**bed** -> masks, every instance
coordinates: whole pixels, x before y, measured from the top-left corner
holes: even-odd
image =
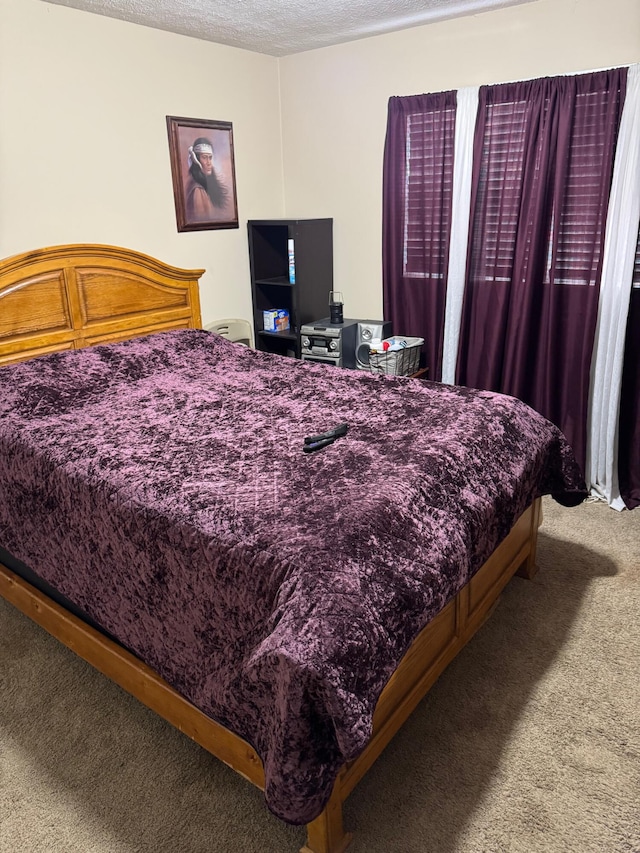
[[[137,252],[99,245],[65,245],[23,254],[0,263],[0,422],[0,594],[70,648],[265,792],[266,805],[281,819],[308,826],[305,853],[342,853],[351,842],[342,820],[342,804],[450,661],[486,620],[513,574],[534,575],[541,494],[575,506],[587,496],[578,467],[561,433],[518,401],[501,395],[302,362],[248,349],[202,329],[197,284],[203,270],[180,270]],[[304,437],[347,421],[348,433],[315,453],[303,453]]]

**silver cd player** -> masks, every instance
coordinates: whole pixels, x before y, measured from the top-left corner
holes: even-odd
[[[301,360],[328,363],[339,367],[350,368],[356,368],[356,358],[355,353],[358,321],[347,319],[338,324],[331,323],[329,318],[325,318],[312,323],[301,326]]]

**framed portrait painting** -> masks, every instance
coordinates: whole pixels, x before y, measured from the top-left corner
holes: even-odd
[[[237,205],[232,127],[230,122],[167,116],[167,125],[177,226],[179,232],[239,227]]]

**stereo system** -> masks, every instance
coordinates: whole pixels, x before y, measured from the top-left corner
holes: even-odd
[[[329,318],[325,318],[310,324],[301,326],[301,360],[327,363],[340,367],[355,368],[355,351],[357,327],[357,321],[346,319],[340,324],[331,323]]]
[[[392,327],[389,321],[346,319],[341,323],[331,323],[330,318],[326,318],[301,326],[301,360],[327,363],[340,367],[369,370],[369,354],[372,344],[392,335]]]

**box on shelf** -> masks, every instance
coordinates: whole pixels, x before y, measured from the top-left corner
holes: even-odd
[[[273,309],[263,311],[263,320],[264,330],[272,332],[287,331],[290,327],[289,312],[284,309]]]
[[[400,376],[408,376],[418,371],[419,367],[421,349],[424,343],[424,339],[420,337],[408,337],[395,335],[391,338],[384,339],[376,349],[371,348],[369,354],[370,372]]]

